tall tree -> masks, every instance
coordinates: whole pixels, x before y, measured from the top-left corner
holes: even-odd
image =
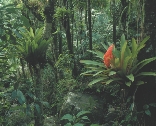
[[[92,21],[91,16],[91,4],[90,0],[88,0],[87,4],[88,8],[88,26],[89,30],[88,28],[89,32],[89,49],[92,50],[92,23],[91,19]],[[90,60],[92,58],[92,54],[90,54]]]
[[[115,10],[116,6],[115,0],[113,0],[112,3],[113,9],[112,7],[113,15],[113,41],[116,46],[116,8]]]

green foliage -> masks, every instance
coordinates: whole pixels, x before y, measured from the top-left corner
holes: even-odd
[[[69,16],[70,16],[71,11],[67,9],[64,7],[58,7],[56,10],[55,15],[54,13],[54,17],[60,21],[62,21],[68,17]]]
[[[35,33],[31,27],[30,28],[29,32],[26,28],[22,28],[21,27],[20,32],[21,37],[18,38],[18,45],[16,45],[17,49],[17,50],[20,55],[19,57],[21,57],[26,60],[29,65],[34,66],[38,64],[43,65],[46,63],[46,50],[47,50],[50,43],[51,39],[46,40],[42,38],[44,37],[42,36],[43,32],[43,27],[39,28],[41,29],[37,29],[36,28]]]
[[[150,107],[156,107],[156,103],[152,103],[147,105],[146,103],[143,107],[144,113],[149,116],[151,117],[151,114]]]
[[[66,114],[60,119],[63,120],[68,120],[68,123],[65,124],[65,126],[85,126],[83,125],[90,122],[90,121],[88,117],[85,115],[91,113],[88,111],[81,111],[75,115]]]
[[[154,57],[140,61],[139,63],[137,57],[141,49],[145,46],[145,42],[150,38],[148,37],[147,36],[144,40],[137,44],[134,38],[132,40],[129,47],[125,38],[123,34],[121,37],[120,46],[119,50],[115,48],[113,51],[113,55],[116,57],[112,60],[111,64],[111,68],[105,68],[104,64],[103,63],[98,61],[82,60],[80,62],[85,64],[86,66],[89,70],[81,74],[84,75],[90,75],[97,78],[93,80],[93,81],[89,83],[90,86],[98,82],[101,82],[107,85],[113,82],[115,82],[119,84],[124,84],[129,87],[133,84],[136,85],[140,85],[146,83],[141,80],[143,76],[156,76],[156,73],[154,72],[142,72],[141,69],[146,65],[155,60],[156,60],[156,57]],[[98,55],[95,57],[100,57],[100,60],[103,60],[102,53],[98,53],[98,51],[95,51],[94,54]]]
[[[13,100],[17,99],[20,104],[24,104],[25,102],[25,98],[23,94],[20,90],[15,90],[12,92],[12,96],[11,96]]]

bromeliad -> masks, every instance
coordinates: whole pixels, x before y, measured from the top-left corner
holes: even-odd
[[[113,54],[114,44],[112,44],[108,49],[104,55],[103,58],[104,60],[103,61],[105,65],[107,68],[111,67],[112,64],[111,63],[114,58]]]

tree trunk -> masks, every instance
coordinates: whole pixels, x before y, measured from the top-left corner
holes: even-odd
[[[115,0],[113,0],[113,8],[112,6],[113,12],[113,41],[116,46],[116,19],[115,6]]]
[[[71,30],[70,26],[70,22],[69,15],[66,15],[66,18],[65,16],[62,22],[64,28],[66,33],[67,44],[68,46],[69,54],[73,54],[72,40],[71,38],[72,38],[70,30]],[[67,9],[68,9],[68,5],[67,2],[68,4],[67,0],[63,0],[63,3],[66,8]]]
[[[89,31],[89,50],[92,50],[92,31],[91,18],[91,8],[90,4],[91,6],[90,0],[88,0],[88,17]],[[92,54],[90,54],[90,59],[92,59]]]
[[[62,35],[61,30],[62,32],[62,26],[60,24],[60,33],[59,31],[58,36],[59,48],[59,54],[62,54]]]
[[[34,126],[43,126],[44,122],[43,113],[43,103],[42,105],[43,97],[43,85],[41,79],[41,75],[40,71],[41,72],[39,67],[35,67],[37,68],[34,68],[35,80],[35,94],[36,98],[34,108],[34,116],[35,122]]]
[[[59,53],[58,48],[57,34],[54,33],[57,31],[56,27],[56,23],[54,17],[55,11],[55,7],[54,9],[56,1],[54,0],[49,0],[48,3],[48,4],[45,8],[44,13],[46,18],[45,25],[46,27],[44,36],[46,36],[48,38],[52,37],[51,47],[50,49],[52,53],[52,58],[50,59],[50,63],[53,69],[53,70],[55,77],[55,78],[49,87],[51,90],[49,91],[48,100],[49,104],[54,104],[55,99],[56,97],[55,98],[56,90],[56,85],[59,79],[58,70],[55,66],[54,68],[54,64],[57,62]],[[51,112],[53,116],[54,115],[57,113],[57,106],[56,105],[54,106],[53,107]]]

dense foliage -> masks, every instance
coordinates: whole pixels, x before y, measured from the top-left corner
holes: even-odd
[[[107,126],[152,126],[156,125],[155,115],[156,117],[156,76],[156,67],[155,20],[156,14],[154,6],[156,4],[155,0],[87,0],[1,0],[0,3],[0,125],[5,126],[56,126],[60,125],[65,126],[98,126],[102,125]]]

